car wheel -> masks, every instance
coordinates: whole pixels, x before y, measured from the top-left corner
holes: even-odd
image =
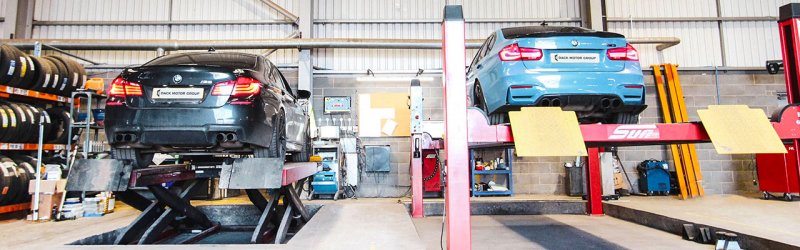
[[[639,122],[639,116],[638,114],[630,113],[617,113],[616,115],[612,116],[614,118],[610,119],[610,123],[617,124],[638,124]]]
[[[292,156],[292,161],[295,162],[308,162],[312,153],[312,142],[309,134],[307,130],[306,132],[305,141],[303,147],[300,152],[293,153]]]
[[[271,138],[269,146],[265,148],[257,146],[254,149],[254,156],[257,158],[278,158],[285,157],[286,152],[285,143],[286,145],[285,124],[285,118],[283,114],[277,116],[276,120],[273,124],[273,129]]]
[[[129,160],[132,164],[135,169],[144,168],[148,167],[152,162],[155,153],[142,153],[141,149],[127,148],[112,148],[111,151],[112,158],[120,160]]]
[[[491,114],[489,114],[482,89],[479,83],[476,83],[474,93],[475,93],[474,100],[475,105],[485,112],[487,114],[490,125],[495,125],[505,123],[507,122],[507,113],[503,112],[498,112]]]

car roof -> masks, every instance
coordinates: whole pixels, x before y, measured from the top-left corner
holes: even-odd
[[[152,60],[141,66],[161,66],[184,65],[194,65],[217,66],[245,69],[254,69],[258,66],[259,56],[253,54],[238,52],[188,52],[184,53],[179,53],[162,56]]]
[[[564,26],[523,26],[519,27],[512,27],[499,29],[505,39],[526,38],[561,36],[590,36],[612,38],[624,38],[624,36],[620,34],[611,32],[597,31],[580,27]]]

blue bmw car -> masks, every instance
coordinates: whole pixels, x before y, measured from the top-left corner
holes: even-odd
[[[596,31],[577,27],[537,26],[502,28],[492,33],[477,52],[468,69],[467,82],[473,105],[483,109],[488,115],[491,124],[508,123],[507,112],[526,106],[552,106],[576,112],[581,123],[604,123],[633,124],[638,123],[638,114],[647,107],[644,103],[645,89],[637,50],[628,43],[624,36],[616,33]]]

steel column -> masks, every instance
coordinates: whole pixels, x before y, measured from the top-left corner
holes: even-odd
[[[423,196],[422,155],[420,142],[422,139],[422,134],[412,134],[411,141],[412,139],[411,148],[411,155],[410,166],[411,170],[412,202],[412,217],[417,218],[424,217]]]
[[[601,170],[599,154],[599,149],[595,147],[588,147],[588,167],[586,168],[587,190],[587,202],[586,206],[588,215],[603,215],[602,200],[602,185]]]
[[[445,193],[445,214],[447,237],[446,235],[448,249],[456,249],[460,250],[471,249],[471,226],[469,192],[469,169],[467,128],[466,75],[465,69],[466,61],[465,26],[462,5],[446,5],[444,9],[444,19],[442,25],[442,43],[445,99],[444,103],[445,121],[445,146],[447,182]]]
[[[784,62],[784,71],[787,94],[788,104],[793,105],[800,103],[800,14],[795,10],[800,9],[800,4],[796,3],[792,3],[780,7],[780,14],[778,23],[780,39],[782,50],[782,58]],[[794,138],[792,143],[796,149],[800,148],[800,140]],[[794,167],[798,169],[798,179],[800,179],[800,161],[798,161]],[[796,150],[794,158],[800,159],[800,150]],[[796,112],[795,115],[800,116],[800,112]]]

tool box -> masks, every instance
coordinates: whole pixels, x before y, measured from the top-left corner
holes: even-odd
[[[637,166],[637,170],[639,173],[639,189],[641,193],[645,193],[649,195],[668,195],[670,190],[670,178],[669,165],[666,161],[648,160],[642,162]]]

